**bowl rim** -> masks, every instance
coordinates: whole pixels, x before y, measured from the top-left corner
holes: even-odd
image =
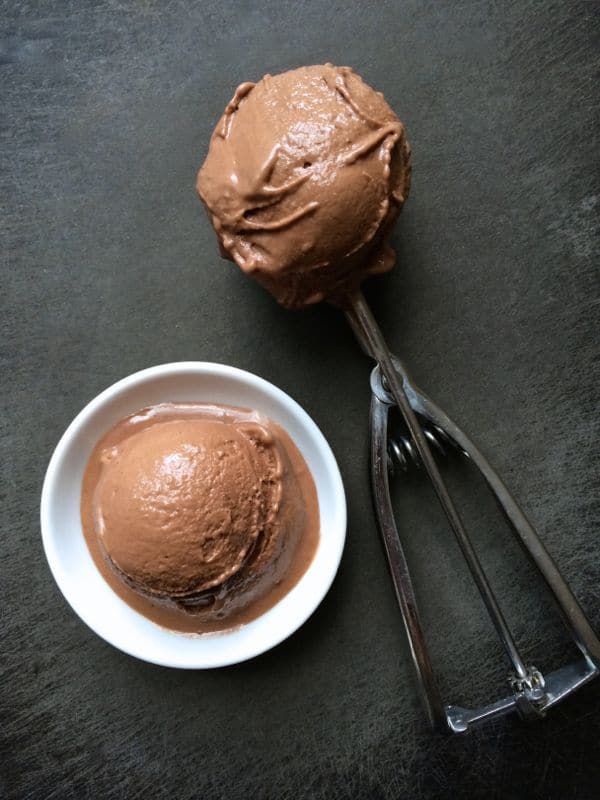
[[[89,401],[74,418],[63,433],[50,458],[43,482],[40,507],[41,537],[46,558],[55,581],[64,598],[78,617],[101,638],[121,651],[150,663],[170,667],[188,669],[218,668],[249,660],[275,647],[289,637],[305,623],[318,607],[329,590],[337,573],[345,545],[347,521],[347,506],[342,478],[335,457],[327,440],[315,422],[297,401],[273,383],[251,372],[221,363],[200,361],[178,361],[152,366],[132,373],[110,385]],[[141,651],[137,646],[97,628],[87,611],[76,601],[79,596],[65,580],[61,566],[62,558],[51,518],[51,512],[58,497],[59,477],[70,447],[85,427],[109,402],[125,394],[133,388],[153,379],[179,375],[189,373],[236,380],[269,397],[293,416],[316,445],[333,488],[332,506],[337,529],[337,538],[333,556],[329,561],[330,568],[314,593],[306,593],[301,612],[297,614],[283,632],[279,629],[269,642],[262,641],[256,647],[246,646],[240,656],[211,660],[210,664],[181,662],[176,659]],[[238,629],[229,631],[190,637],[175,631],[167,631],[180,640],[188,638],[206,640],[213,636],[224,637],[235,633]],[[262,618],[264,614],[242,627],[246,628]],[[320,538],[313,564],[323,540]],[[288,597],[288,593],[272,609]],[[290,592],[300,585],[304,577]]]

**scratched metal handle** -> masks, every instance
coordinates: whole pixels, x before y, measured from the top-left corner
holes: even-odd
[[[516,710],[525,718],[543,717],[545,711],[597,675],[600,670],[600,643],[566,582],[533,528],[492,467],[466,435],[425,395],[414,385],[401,362],[391,354],[363,296],[359,291],[350,298],[346,314],[364,350],[379,362],[372,374],[371,439],[372,482],[376,514],[419,682],[422,697],[430,723],[438,729],[465,732],[472,724]],[[512,695],[485,707],[472,709],[443,704],[430,660],[407,561],[397,531],[390,497],[388,469],[388,414],[393,405],[398,408],[410,433],[410,452],[416,455],[424,467],[447,517],[514,671],[509,679]],[[478,468],[498,502],[513,532],[547,583],[562,613],[567,626],[584,656],[583,660],[544,676],[533,666],[525,666],[499,605],[432,455],[423,421],[427,422],[455,444]]]

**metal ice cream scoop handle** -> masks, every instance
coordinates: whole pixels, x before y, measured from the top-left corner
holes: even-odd
[[[600,673],[600,643],[571,590],[531,524],[488,461],[460,428],[414,384],[401,361],[391,354],[362,293],[358,292],[348,298],[347,317],[363,348],[378,362],[371,375],[371,471],[375,510],[398,602],[402,615],[425,709],[431,725],[437,729],[456,733],[465,732],[475,723],[514,711],[527,719],[537,718]],[[509,679],[510,695],[489,705],[472,709],[443,702],[436,681],[420,619],[409,568],[395,522],[390,495],[389,474],[394,461],[406,469],[413,460],[424,468],[438,497],[511,665]],[[581,659],[547,674],[524,662],[460,516],[438,469],[431,449],[441,450],[448,446],[457,449],[477,467],[498,502],[513,533],[545,581],[559,608],[565,624],[581,653]],[[398,408],[406,426],[407,435],[391,441],[388,436],[388,416],[394,406]]]

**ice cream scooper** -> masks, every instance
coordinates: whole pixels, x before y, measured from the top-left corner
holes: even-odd
[[[378,362],[372,374],[371,435],[372,475],[375,509],[430,724],[445,731],[462,732],[478,722],[515,710],[524,718],[537,718],[600,672],[600,643],[576,600],[538,536],[495,472],[465,434],[413,384],[401,362],[392,356],[359,288],[364,279],[392,268],[395,256],[388,242],[390,231],[410,191],[411,156],[403,125],[383,97],[348,68],[329,64],[304,67],[239,86],[212,134],[209,153],[199,173],[197,187],[216,232],[222,253],[259,282],[284,306],[298,309],[325,299],[343,308],[364,349]],[[437,687],[420,620],[410,574],[394,520],[389,490],[389,465],[394,460],[407,467],[411,460],[422,464],[436,492],[511,664],[509,696],[477,710],[444,704]],[[578,662],[546,674],[525,663],[433,457],[430,446],[440,449],[447,445],[458,448],[480,470],[516,536],[547,583],[583,656]],[[388,440],[388,415],[396,405],[407,428],[405,437]]]
[[[436,729],[458,733],[467,731],[473,724],[515,711],[526,719],[541,718],[550,709],[600,673],[600,643],[570,588],[526,516],[490,464],[468,437],[442,410],[415,385],[402,362],[391,354],[362,293],[356,292],[350,298],[346,315],[363,349],[378,362],[371,374],[371,478],[376,515],[418,679],[421,696],[430,723]],[[454,534],[511,665],[508,677],[509,695],[495,702],[478,708],[467,708],[454,704],[445,704],[438,689],[421,622],[409,568],[395,522],[390,495],[390,470],[395,460],[404,470],[413,462],[422,466],[430,480]],[[479,470],[497,501],[512,531],[545,581],[581,654],[580,660],[549,673],[544,673],[524,661],[464,525],[440,473],[431,448],[444,452],[447,447],[455,448]],[[406,426],[406,435],[392,440],[388,436],[389,412],[396,405]]]

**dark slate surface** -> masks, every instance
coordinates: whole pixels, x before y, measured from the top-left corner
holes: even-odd
[[[418,380],[479,441],[534,519],[597,629],[600,625],[600,554],[598,535],[598,98],[598,5],[593,2],[438,3],[434,2],[59,2],[4,3],[0,56],[2,124],[2,351],[1,706],[0,794],[5,798],[286,798],[592,798],[599,783],[600,680],[538,725],[503,719],[462,739],[429,734],[415,695],[409,657],[371,512],[367,473],[368,364],[339,314],[329,307],[289,314],[220,258],[192,188],[212,127],[238,82],[301,64],[328,60],[352,65],[386,95],[405,121],[414,150],[414,190],[396,234],[400,267],[367,289],[390,343],[411,365]],[[184,673],[144,664],[115,651],[90,632],[66,606],[45,565],[37,512],[42,480],[52,449],[72,417],[100,390],[128,373],[156,363],[184,359],[215,360],[246,368],[275,382],[299,401],[320,425],[337,455],[348,492],[349,524],[346,553],[334,587],[314,617],[288,642],[250,663],[221,671]],[[397,498],[444,692],[450,700],[492,698],[501,690],[505,667],[434,502],[413,479]],[[522,565],[490,503],[470,485],[460,487],[469,518],[525,651],[543,669],[573,655],[529,568]]]

